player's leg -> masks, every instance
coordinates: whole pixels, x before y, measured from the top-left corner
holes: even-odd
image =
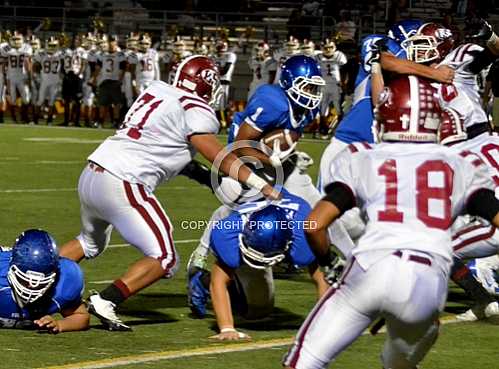
[[[320,116],[319,133],[322,137],[326,137],[328,134],[329,127],[328,122],[328,117],[330,112],[330,108],[332,101],[332,95],[330,90],[329,89],[329,85],[328,87],[324,92],[323,99],[322,97],[320,108]]]
[[[418,363],[422,360],[436,340],[438,333],[438,317],[445,305],[448,286],[448,275],[449,263],[440,257],[408,250],[389,257],[393,260],[389,274],[390,279],[386,279],[387,292],[383,301],[383,313],[386,318],[388,334],[382,356],[384,368],[399,369],[415,369]]]
[[[89,309],[112,329],[117,322],[119,329],[123,328],[121,320],[116,321],[115,314],[111,314],[112,319],[108,319],[106,314],[110,312],[114,313],[115,308],[130,297],[163,277],[169,278],[173,276],[177,269],[178,263],[178,256],[174,247],[172,233],[173,227],[162,207],[153,194],[148,191],[141,185],[122,182],[122,189],[116,189],[115,198],[116,203],[105,206],[100,209],[102,216],[113,224],[116,229],[126,241],[140,250],[144,256],[130,266],[123,275],[99,293],[91,296],[90,301],[93,307]]]
[[[343,118],[343,110],[341,102],[341,88],[339,84],[334,84],[332,87],[332,96],[331,100],[333,105],[334,106],[337,113],[337,122],[341,121]]]
[[[484,257],[497,254],[499,247],[499,232],[492,226],[488,223],[479,219],[473,220],[468,217],[459,217],[453,225],[453,237],[452,244],[455,255],[454,264],[451,271],[451,279],[467,293],[474,302],[472,308],[457,316],[458,319],[464,321],[474,321],[489,316],[499,314],[499,305],[483,286],[478,281],[463,260],[480,257]]]
[[[8,82],[9,82],[9,95],[10,101],[9,101],[11,117],[14,123],[17,123],[16,111],[17,97],[17,85],[15,79],[10,78]]]
[[[25,81],[19,81],[18,87],[17,87],[19,91],[21,99],[21,117],[22,121],[26,124],[29,123],[28,108],[31,100],[30,99],[30,91],[28,83]]]
[[[357,262],[350,263],[338,288],[330,288],[323,297],[319,300],[302,325],[296,336],[295,341],[282,362],[286,368],[297,369],[323,369],[356,339],[360,336],[365,329],[371,324],[377,313],[377,306],[382,298],[382,291],[377,289],[376,277],[365,271],[359,266]],[[381,293],[376,297],[376,291]]]
[[[74,82],[74,89],[73,104],[74,104],[73,108],[73,112],[74,116],[73,115],[74,126],[79,127],[80,125],[81,106],[82,102],[83,94],[83,80],[79,77],[75,75]]]
[[[106,115],[111,103],[111,99],[109,95],[108,80],[104,80],[106,81],[102,81],[98,88],[97,98],[98,102],[98,116],[97,120],[98,124],[98,127],[102,128],[103,127]]]
[[[231,305],[234,312],[249,320],[253,320],[262,319],[270,315],[274,307],[274,296],[275,290],[272,272],[272,268],[268,268],[261,270],[252,268],[246,265],[243,265],[235,271],[234,279],[233,283],[229,286],[229,293],[231,301]]]

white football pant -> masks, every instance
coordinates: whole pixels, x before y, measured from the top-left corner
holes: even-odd
[[[351,258],[337,288],[331,287],[311,311],[299,331],[292,346],[284,360],[284,365],[297,369],[323,369],[364,332],[377,317],[385,317],[388,333],[382,356],[383,366],[387,369],[413,369],[424,357],[435,341],[438,333],[438,317],[445,305],[450,264],[437,256],[402,249],[399,256],[391,254],[383,258],[366,270],[362,269],[355,259]]]
[[[78,188],[81,207],[81,220],[82,226],[81,233],[77,238],[82,246],[86,258],[94,258],[104,251],[109,243],[113,227],[115,227],[122,237],[129,243],[140,250],[144,255],[158,259],[161,263],[167,277],[173,276],[179,263],[179,258],[173,243],[173,226],[156,197],[144,185],[131,183],[122,180],[93,163],[89,163],[80,176]]]

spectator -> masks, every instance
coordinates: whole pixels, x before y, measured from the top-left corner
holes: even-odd
[[[483,107],[486,112],[490,111],[489,110],[489,104],[491,95],[493,99],[492,108],[493,127],[497,132],[499,129],[499,60],[493,63],[487,76],[483,96]]]
[[[340,14],[340,21],[336,25],[336,30],[341,41],[355,41],[356,27],[357,29],[355,22],[352,21],[351,16],[349,11],[342,11]]]

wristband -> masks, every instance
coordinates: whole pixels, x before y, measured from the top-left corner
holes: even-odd
[[[236,332],[236,329],[235,328],[227,327],[225,328],[220,329],[220,333],[235,332]]]
[[[246,184],[251,187],[260,191],[268,184],[267,182],[254,173],[250,173],[246,181]]]
[[[371,73],[374,74],[381,74],[382,72],[380,63],[376,62],[371,64]]]
[[[491,37],[487,41],[487,46],[491,47],[495,47],[495,45],[497,42],[499,38],[496,34],[497,33],[493,32],[492,33]]]

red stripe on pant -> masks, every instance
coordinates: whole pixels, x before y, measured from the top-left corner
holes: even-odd
[[[289,366],[294,368],[299,360],[300,354],[306,334],[312,322],[326,301],[330,299],[340,288],[347,276],[350,272],[355,262],[355,258],[353,258],[348,268],[343,275],[342,279],[337,288],[330,288],[323,297],[316,308],[312,311],[310,316],[307,320],[298,338],[298,344]]]
[[[140,204],[138,202],[135,197],[130,183],[125,181],[123,181],[126,194],[127,198],[131,205],[141,216],[153,232],[160,246],[162,253],[162,258],[167,255],[165,242],[160,230],[146,209]],[[165,271],[168,272],[168,270]]]
[[[143,185],[138,185],[139,191],[144,201],[147,201],[153,208],[162,222],[167,232],[168,237],[169,241],[169,247],[167,253],[165,250],[163,258],[170,254],[172,255],[172,260],[167,264],[166,269],[169,270],[175,266],[176,262],[176,256],[175,251],[173,248],[174,246],[172,234],[172,228],[171,224],[157,200],[153,197],[148,197]]]
[[[478,227],[474,226],[476,227],[472,227],[466,232],[461,233],[461,236],[466,233],[474,231],[478,229],[478,228],[489,229],[487,233],[481,234],[471,238],[464,240],[455,246],[453,248],[454,253],[455,252],[475,242],[476,242],[488,239],[488,238],[492,237],[495,232],[496,228],[493,226],[484,226]]]

